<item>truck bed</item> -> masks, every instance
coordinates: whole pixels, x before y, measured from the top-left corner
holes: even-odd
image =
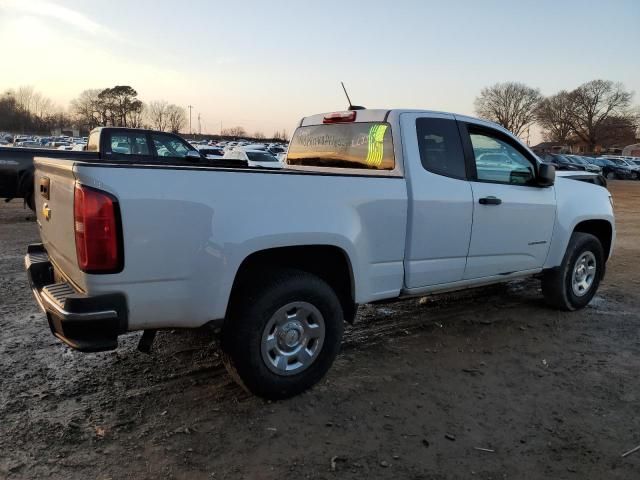
[[[255,168],[234,169],[187,165],[146,165],[125,163],[83,162],[37,158],[36,186],[44,176],[50,180],[50,200],[36,194],[36,207],[43,243],[54,265],[79,291],[96,295],[116,292],[126,286],[130,330],[176,326],[193,327],[224,317],[235,275],[243,260],[255,252],[274,247],[316,244],[340,247],[352,261],[354,274],[359,275],[355,299],[362,303],[398,295],[402,286],[407,213],[407,189],[403,177],[326,174],[286,170],[270,170]],[[124,251],[124,268],[120,273],[101,275],[85,274],[78,267],[74,249],[73,188],[75,182],[107,192],[117,199],[121,216]],[[51,220],[43,218],[42,207],[46,201],[51,211]]]

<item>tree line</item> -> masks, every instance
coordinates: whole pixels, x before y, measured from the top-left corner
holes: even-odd
[[[148,128],[176,133],[184,132],[188,124],[186,108],[161,100],[156,100],[145,103],[138,98],[138,92],[129,85],[117,85],[109,88],[85,90],[76,98],[71,101],[69,107],[66,111],[38,92],[31,85],[5,91],[0,97],[0,131],[20,133],[49,134],[53,129],[75,127],[84,132],[88,132],[98,126],[116,126],[138,128]],[[221,135],[228,137],[251,137],[257,139],[266,139],[265,134],[259,131],[249,135],[242,125],[221,130]],[[287,130],[274,131],[272,138],[278,140],[287,140]]]
[[[46,133],[53,129],[69,125],[69,117],[67,113],[49,99],[29,86],[24,86],[14,90],[10,88],[0,95],[0,131]]]
[[[522,137],[533,124],[541,127],[545,140],[562,145],[583,144],[593,153],[599,145],[604,147],[634,143],[637,137],[640,124],[640,116],[638,110],[632,107],[633,92],[627,91],[622,84],[606,80],[594,80],[583,84],[571,91],[564,90],[545,98],[539,90],[517,82],[499,83],[483,89],[475,101],[475,111],[478,116],[498,123],[516,135]]]

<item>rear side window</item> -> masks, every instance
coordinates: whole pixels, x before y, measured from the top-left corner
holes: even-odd
[[[129,155],[149,155],[149,150],[145,133],[122,133],[114,132],[111,136],[111,151],[116,154]]]
[[[297,129],[290,143],[287,159],[287,164],[294,165],[371,170],[393,170],[395,166],[391,128],[388,123],[376,122],[364,122],[360,123],[326,124],[301,127]]]
[[[418,118],[416,122],[419,149],[422,164],[425,169],[436,174],[461,179],[466,179],[465,159],[456,120],[436,118]]]

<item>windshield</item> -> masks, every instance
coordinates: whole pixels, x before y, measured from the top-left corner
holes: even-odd
[[[583,159],[579,157],[572,156],[568,158],[575,163],[581,165],[585,165],[589,162],[587,162]]]
[[[250,161],[263,162],[278,162],[277,158],[270,154],[261,152],[246,152],[247,156]]]

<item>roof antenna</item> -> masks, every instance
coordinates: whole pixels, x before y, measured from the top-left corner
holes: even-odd
[[[356,105],[352,105],[350,98],[348,94],[345,86],[343,82],[341,82],[342,87],[349,104],[348,110],[350,111],[357,110],[364,110],[365,108],[366,107]]]

